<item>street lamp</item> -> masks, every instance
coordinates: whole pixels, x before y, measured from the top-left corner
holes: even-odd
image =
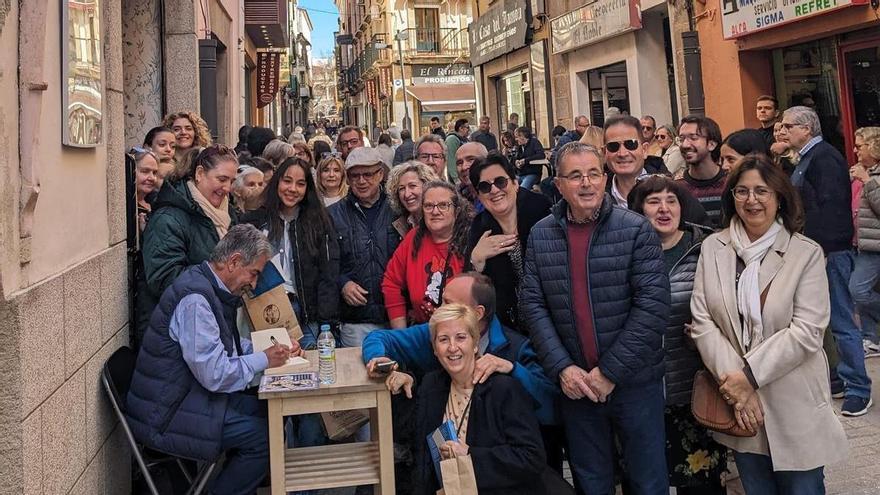
[[[405,77],[402,46],[402,41],[409,39],[409,33],[398,30],[394,38],[397,42],[399,54],[399,63],[401,72],[401,76],[403,95],[404,112],[405,114],[401,124],[403,129],[410,130],[411,132],[411,124],[412,124],[408,109],[408,99],[406,91]]]

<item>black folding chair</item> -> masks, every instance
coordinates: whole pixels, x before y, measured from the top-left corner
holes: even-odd
[[[216,462],[206,463],[200,462],[198,471],[192,476],[183,461],[188,459],[143,447],[134,437],[124,415],[125,399],[128,393],[137,357],[132,349],[126,346],[116,350],[104,364],[101,379],[115,413],[125,433],[140,471],[152,495],[160,495],[149,469],[164,463],[176,463],[185,478],[190,485],[186,495],[198,495],[202,492],[216,465]]]

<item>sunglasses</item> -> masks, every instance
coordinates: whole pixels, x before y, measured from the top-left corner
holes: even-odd
[[[495,178],[492,182],[484,181],[479,182],[476,187],[478,191],[483,194],[487,194],[491,191],[493,186],[494,186],[500,190],[502,190],[508,186],[510,179],[506,177],[500,176]]]
[[[619,151],[622,144],[625,149],[630,151],[634,151],[638,148],[640,144],[638,140],[634,139],[630,139],[623,141],[610,141],[605,144],[605,148],[608,152],[615,153]]]

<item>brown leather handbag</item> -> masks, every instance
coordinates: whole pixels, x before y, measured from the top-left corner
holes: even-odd
[[[755,436],[757,432],[752,432],[738,426],[734,413],[734,409],[724,399],[717,383],[709,371],[705,370],[698,370],[695,375],[693,386],[691,407],[693,416],[699,424],[711,430],[733,436],[742,437],[750,437]]]

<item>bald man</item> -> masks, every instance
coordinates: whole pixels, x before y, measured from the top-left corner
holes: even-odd
[[[456,167],[460,181],[459,188],[460,193],[473,204],[477,213],[483,211],[483,206],[477,197],[475,187],[471,183],[468,173],[474,161],[478,159],[485,159],[488,155],[488,150],[484,145],[478,142],[467,142],[459,147],[455,155]]]

